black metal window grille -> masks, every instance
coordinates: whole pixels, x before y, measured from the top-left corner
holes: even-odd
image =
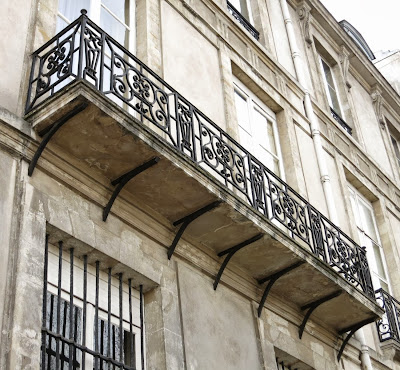
[[[60,300],[60,320],[57,322],[58,310],[58,297],[48,291],[47,295],[46,312],[46,323],[45,327],[53,334],[46,335],[45,356],[47,364],[47,369],[56,369],[57,353],[59,353],[58,357],[59,369],[68,369],[69,363],[72,363],[74,369],[81,369],[81,354],[76,351],[71,351],[68,342],[61,340],[58,344],[56,333],[62,337],[67,338],[70,332],[70,326],[72,322],[72,337],[74,342],[81,344],[82,324],[81,320],[82,312],[81,308],[73,305],[72,314],[73,316],[71,321],[70,316],[71,312],[69,302],[63,299]]]
[[[63,250],[63,241],[58,242],[58,249],[48,244],[49,236],[46,236],[44,271],[41,361],[41,370],[78,369],[86,369],[103,370],[120,369],[125,370],[144,369],[145,364],[144,353],[144,327],[143,286],[139,285],[139,293],[133,287],[133,282],[130,278],[125,281],[122,272],[113,277],[112,269],[108,268],[105,272],[100,270],[100,261],[95,261],[93,266],[88,263],[88,255],[83,255],[78,259],[74,254],[74,248]],[[140,341],[136,340],[136,336],[140,336]]]
[[[298,370],[298,368],[296,367],[292,367],[289,365],[290,366],[284,365],[286,364],[282,361],[278,359],[280,358],[276,358],[276,362],[277,368],[279,370]]]
[[[267,167],[138,59],[95,24],[83,12],[82,16],[72,23],[33,54],[26,111],[29,112],[52,96],[72,80],[84,80],[100,92],[122,106],[166,142],[213,176],[230,190],[235,190],[249,205],[262,214],[272,222],[289,231],[289,236],[307,249],[316,257],[328,265],[351,284],[370,298],[374,300],[374,292],[365,250],[358,245],[342,231]]]
[[[343,120],[339,114],[335,112],[333,108],[330,108],[332,116],[340,125],[349,135],[352,135],[352,128]]]
[[[229,12],[256,40],[259,40],[259,33],[249,21],[243,16],[241,12],[234,7],[228,0],[227,3],[227,8]]]
[[[384,309],[385,312],[382,318],[376,322],[377,329],[380,341],[380,342],[384,342],[388,340],[393,340],[400,343],[400,302],[393,297],[383,289],[379,289],[375,291],[377,303]]]

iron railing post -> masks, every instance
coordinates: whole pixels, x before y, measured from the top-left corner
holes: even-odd
[[[84,43],[84,38],[87,20],[87,10],[82,8],[81,12],[80,21],[81,27],[80,38],[79,47],[78,68],[77,79],[82,79],[83,77],[83,63]]]

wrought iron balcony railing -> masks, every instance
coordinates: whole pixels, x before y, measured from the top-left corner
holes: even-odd
[[[227,6],[228,10],[239,23],[257,40],[259,40],[259,33],[254,27],[229,1],[227,1]]]
[[[400,344],[400,302],[393,297],[388,293],[382,289],[380,289],[375,292],[377,303],[384,309],[385,313],[382,318],[376,322],[380,343],[391,339],[396,341]]]
[[[335,112],[332,108],[330,108],[331,110],[332,117],[347,131],[351,136],[352,134],[352,128],[349,126],[347,124],[340,116],[340,115]]]
[[[27,113],[75,80],[86,80],[97,90],[117,103],[149,127],[183,155],[210,173],[228,189],[233,190],[251,206],[281,228],[287,230],[287,236],[299,242],[317,258],[328,265],[369,298],[375,299],[365,249],[359,246],[336,226],[244,148],[144,64],[89,19],[82,10],[82,15],[33,54],[32,68],[30,76],[28,97],[26,107]]]

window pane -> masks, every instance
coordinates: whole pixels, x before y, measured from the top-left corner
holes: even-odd
[[[380,247],[374,243],[373,244],[373,249],[376,262],[377,270],[378,275],[383,278],[386,279],[386,276],[383,264]]]
[[[124,25],[123,25],[109,13],[106,9],[102,7],[101,9],[101,13],[100,26],[107,32],[122,45],[125,46],[128,44],[128,31]]]
[[[260,113],[257,109],[254,109],[253,112],[254,119],[253,128],[253,135],[256,141],[260,142],[258,143],[263,143],[266,148],[269,149],[268,130],[267,131],[268,123],[268,122],[265,116]]]
[[[400,160],[400,151],[398,143],[396,139],[392,136],[391,137],[392,144],[395,152],[395,154],[398,160]]]
[[[273,131],[273,126],[272,122],[268,121],[268,128],[267,126],[268,134],[268,138],[270,151],[274,154],[277,155],[277,152],[275,143],[275,139]]]
[[[123,22],[126,24],[129,24],[129,10],[128,12],[129,6],[129,1],[127,0],[102,0],[102,4],[103,4]]]
[[[356,223],[357,227],[363,229],[362,223],[361,221],[361,217],[357,206],[356,197],[355,193],[350,189],[350,200]]]
[[[237,116],[238,122],[241,127],[249,134],[251,134],[251,130],[250,126],[249,115],[248,109],[247,100],[243,97],[237,92],[235,90],[235,101]]]
[[[255,150],[255,148],[252,148],[253,144],[252,138],[250,134],[241,127],[239,125],[239,137],[240,143],[245,149],[249,151],[253,154],[256,155]]]
[[[332,108],[334,109],[336,113],[341,114],[341,112],[338,98],[336,90],[333,76],[332,71],[329,65],[328,65],[321,59],[322,66],[324,71],[325,81],[327,85],[327,93],[329,96],[330,103]]]
[[[363,201],[359,201],[360,215],[361,213],[363,228],[364,232],[372,239],[376,242],[378,242],[377,232],[376,231],[374,221],[374,217],[370,208],[365,205]]]
[[[58,16],[57,19],[56,31],[57,33],[64,29],[68,24],[68,23],[63,20],[63,19],[59,17],[61,16]]]
[[[90,0],[59,0],[59,9],[58,7],[59,12],[71,22],[77,18],[81,15],[80,13],[81,9],[85,9],[89,11],[90,9]]]
[[[328,88],[328,90],[330,95],[332,106],[333,109],[336,113],[341,114],[340,106],[339,103],[336,92],[330,85]]]

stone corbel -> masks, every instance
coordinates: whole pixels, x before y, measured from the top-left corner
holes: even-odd
[[[386,125],[382,107],[382,97],[381,90],[377,87],[375,87],[371,93],[371,96],[375,112],[382,129],[385,129],[385,125]]]
[[[349,61],[350,52],[342,45],[340,50],[339,59],[342,73],[344,81],[348,89],[350,89],[351,85],[349,81],[348,81]]]
[[[305,40],[309,46],[313,43],[312,38],[310,32],[310,13],[311,7],[304,1],[302,1],[299,5],[297,9],[297,13],[299,17],[303,30],[303,32]]]

